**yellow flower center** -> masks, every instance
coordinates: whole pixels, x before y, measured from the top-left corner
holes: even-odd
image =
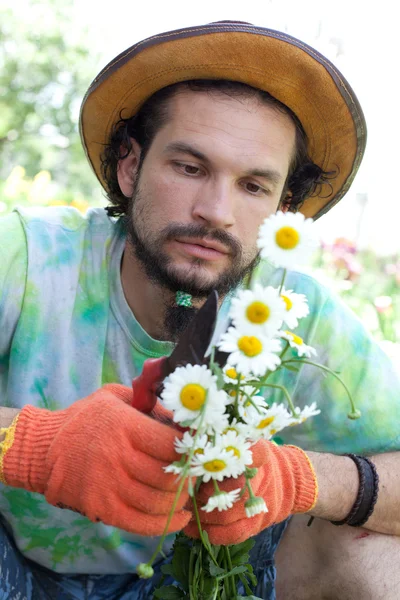
[[[238,346],[241,352],[247,356],[252,357],[256,356],[261,353],[263,348],[262,344],[258,338],[254,336],[242,336],[238,341]]]
[[[197,384],[188,384],[183,387],[180,394],[180,398],[182,405],[186,408],[190,410],[196,411],[200,409],[204,403],[206,398],[206,391],[201,385]]]
[[[229,428],[225,428],[223,431],[224,434],[228,432],[229,431],[234,431],[235,433],[239,433],[237,429],[233,427],[227,427]]]
[[[201,448],[197,448],[197,450],[196,448],[194,452],[195,456],[197,454],[202,454],[200,455],[204,454],[204,450]]]
[[[285,250],[293,250],[298,244],[300,240],[300,236],[297,230],[292,227],[288,226],[284,226],[277,231],[275,237],[277,245],[281,248]]]
[[[252,323],[258,324],[262,324],[266,322],[270,315],[270,310],[268,306],[262,302],[258,301],[254,301],[247,307],[246,312],[246,316],[248,320]]]
[[[281,295],[281,297],[285,303],[286,307],[287,312],[288,311],[292,308],[293,304],[289,297],[285,296],[286,295]]]
[[[204,469],[210,472],[217,472],[221,471],[225,469],[227,465],[226,464],[223,460],[218,459],[214,459],[214,460],[206,462],[203,465]]]
[[[226,374],[227,377],[231,379],[237,379],[237,377],[238,375],[236,370],[232,367],[232,368],[227,369],[225,374]]]
[[[232,397],[236,397],[237,393],[236,394],[236,390],[231,390],[229,393],[230,396]]]
[[[302,345],[304,343],[302,338],[293,333],[289,331],[285,331],[285,333],[289,335],[292,339],[294,343],[298,345]]]
[[[237,458],[240,458],[240,451],[236,448],[232,446],[230,446],[225,449],[228,451],[232,450],[234,454]]]
[[[260,421],[258,425],[257,426],[258,429],[262,429],[266,427],[272,423],[274,421],[275,417],[273,416],[269,417],[268,417]]]

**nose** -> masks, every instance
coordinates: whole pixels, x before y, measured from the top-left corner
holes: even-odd
[[[192,211],[192,215],[196,222],[215,228],[228,229],[233,226],[235,222],[234,211],[234,195],[229,182],[222,179],[217,180],[209,180],[199,191],[194,201]]]

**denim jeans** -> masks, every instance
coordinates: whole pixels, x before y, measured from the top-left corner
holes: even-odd
[[[68,575],[55,573],[24,557],[16,547],[8,529],[0,517],[0,600],[150,600],[161,576],[160,567],[167,559],[161,559],[153,566],[155,573],[151,579],[144,580],[131,573],[114,575]],[[266,600],[275,600],[275,577],[274,554],[288,521],[284,521],[265,530],[256,536],[256,542],[251,551],[251,561],[258,583],[253,593],[257,596]],[[163,581],[164,585],[174,583],[170,578]],[[243,589],[238,589],[239,594],[246,595]]]

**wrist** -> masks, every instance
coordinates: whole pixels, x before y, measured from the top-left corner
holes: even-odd
[[[340,456],[327,453],[322,453],[306,452],[314,467],[319,484],[319,492],[317,501],[314,507],[308,511],[311,516],[333,521],[339,521],[345,518],[351,510],[356,500],[359,486],[359,479],[356,465],[351,459],[345,456]]]
[[[305,513],[311,511],[317,503],[319,490],[316,473],[309,457],[300,447],[288,445],[283,447],[290,457],[294,478],[296,491],[294,500],[292,513]]]
[[[29,491],[44,494],[48,476],[46,462],[48,451],[56,433],[62,425],[65,419],[65,411],[51,411],[34,407],[30,405],[26,405],[15,418],[5,434],[2,456],[0,476],[3,483],[9,486],[23,488]]]

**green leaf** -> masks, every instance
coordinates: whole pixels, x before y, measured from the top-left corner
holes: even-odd
[[[215,599],[215,593],[216,589],[218,586],[218,580],[212,577],[208,577],[206,575],[203,579],[203,585],[200,597],[201,597],[201,600],[213,600],[214,597]]]
[[[163,574],[170,575],[174,575],[173,567],[172,564],[169,563],[167,564],[162,565],[160,569]]]
[[[163,600],[179,600],[183,598],[187,597],[184,591],[172,585],[164,586],[155,590],[153,597],[159,598]]]
[[[252,565],[249,563],[245,564],[245,566],[247,569],[247,573],[246,571],[245,575],[251,582],[254,587],[257,583],[257,579],[255,575],[254,574]]]
[[[239,544],[230,546],[229,548],[231,557],[232,564],[237,565],[242,564],[248,562],[248,554],[251,549],[255,544],[255,540],[249,539]]]
[[[214,564],[210,558],[209,563],[209,571],[210,575],[214,577],[224,574],[226,574],[226,570]]]
[[[237,566],[228,572],[227,571],[224,575],[218,576],[218,579],[221,580],[229,576],[234,575],[241,573],[243,573],[247,570],[245,566],[243,565],[239,566]]]

